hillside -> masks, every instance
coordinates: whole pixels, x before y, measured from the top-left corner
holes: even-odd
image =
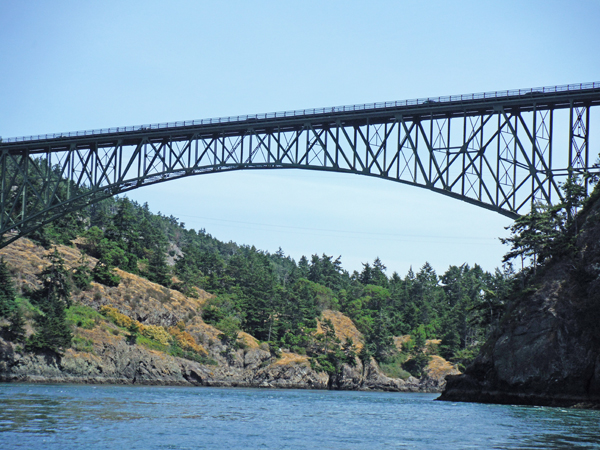
[[[67,317],[74,335],[72,347],[62,352],[26,352],[21,344],[9,340],[5,331],[0,336],[0,381],[104,383],[121,383],[299,388],[372,389],[395,391],[440,391],[446,373],[456,373],[456,369],[438,356],[434,356],[420,378],[392,378],[385,376],[372,356],[364,362],[356,356],[352,362],[343,364],[335,374],[318,369],[307,355],[295,353],[287,348],[276,348],[240,330],[236,331],[236,346],[228,345],[222,331],[202,320],[202,312],[214,295],[196,287],[193,298],[120,269],[114,269],[121,280],[118,286],[110,287],[93,281],[88,289],[72,292],[73,306],[69,308]],[[45,257],[50,251],[23,237],[0,251],[14,277],[17,291],[22,295],[39,288],[39,273],[49,264]],[[365,341],[351,319],[338,311],[324,309],[317,321],[317,334],[325,334],[330,322],[336,337],[343,343],[349,338],[355,343],[356,351],[361,352]],[[70,273],[80,264],[81,252],[76,246],[58,245],[57,249]],[[31,309],[27,314],[27,334],[33,333]],[[96,265],[97,259],[90,256],[86,259],[90,269]]]
[[[441,399],[451,401],[468,401],[539,405],[600,407],[600,205],[598,187],[571,229],[578,231],[574,246],[569,252],[553,259],[539,270],[525,288],[519,290],[501,323],[464,375],[450,377]]]

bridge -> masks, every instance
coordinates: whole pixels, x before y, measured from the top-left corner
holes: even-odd
[[[600,83],[591,83],[505,91],[242,116],[10,138],[0,142],[0,225],[1,247],[57,218],[109,197],[144,186],[189,176],[235,170],[258,169],[299,169],[322,170],[371,176],[423,188],[515,218],[528,211],[537,202],[553,204],[561,200],[560,183],[570,176],[600,171],[593,164],[600,149],[590,150],[590,110],[600,104]]]

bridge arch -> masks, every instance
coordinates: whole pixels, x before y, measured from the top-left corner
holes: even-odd
[[[515,218],[536,202],[553,203],[561,200],[560,181],[570,174],[597,171],[590,159],[589,127],[591,109],[600,104],[600,83],[585,84],[419,100],[225,118],[7,139],[0,144],[1,197],[0,202],[0,232],[4,237],[1,247],[61,216],[112,196],[146,186],[191,176],[239,170],[299,169],[348,173],[384,179],[422,188]],[[553,148],[555,130],[561,127],[570,136],[567,148]],[[568,118],[560,124],[553,112],[558,109],[569,110]]]

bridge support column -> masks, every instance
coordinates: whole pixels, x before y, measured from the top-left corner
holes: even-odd
[[[574,106],[571,101],[570,112],[570,128],[569,151],[569,166],[568,168],[569,174],[578,175],[584,175],[589,163],[589,123],[590,109],[588,105],[582,106]],[[588,188],[588,180],[584,178],[582,181],[584,184],[586,195]]]

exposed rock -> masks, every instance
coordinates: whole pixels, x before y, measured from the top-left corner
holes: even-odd
[[[420,380],[411,377],[406,380],[390,378],[383,374],[373,359],[365,367],[357,357],[355,366],[344,365],[340,373],[331,377],[325,373],[313,371],[308,357],[284,351],[276,357],[266,344],[261,344],[251,335],[241,332],[238,337],[244,348],[233,352],[221,343],[219,330],[203,322],[199,313],[204,303],[212,295],[198,289],[198,298],[190,298],[177,291],[168,289],[137,276],[116,269],[122,281],[118,287],[107,287],[93,282],[91,290],[81,292],[75,296],[75,301],[98,310],[103,306],[110,306],[146,326],[151,325],[168,328],[182,322],[185,329],[206,351],[215,364],[202,364],[129,343],[124,332],[108,322],[91,330],[80,328],[74,330],[77,337],[91,343],[92,349],[87,351],[66,350],[62,357],[53,353],[40,354],[24,353],[13,343],[0,338],[0,381],[80,383],[152,384],[326,389],[439,392],[443,386],[445,373],[453,373],[453,367],[448,364],[442,369],[428,370]],[[18,276],[18,289],[35,289],[38,282],[36,276],[47,263],[42,257],[48,252],[22,237],[0,252]],[[325,310],[322,317],[332,321],[336,335],[343,341],[350,337],[359,351],[363,345],[363,337],[349,318],[338,311]],[[80,253],[76,248],[57,246],[67,265],[72,268],[79,263]],[[90,267],[97,261],[93,258],[89,258]]]
[[[556,261],[538,276],[533,292],[523,293],[522,297],[515,300],[496,333],[488,341],[480,354],[464,375],[449,377],[447,387],[440,399],[452,401],[469,401],[520,404],[568,406],[579,405],[600,405],[600,202],[596,202],[579,219],[581,230],[577,243],[578,255]]]

